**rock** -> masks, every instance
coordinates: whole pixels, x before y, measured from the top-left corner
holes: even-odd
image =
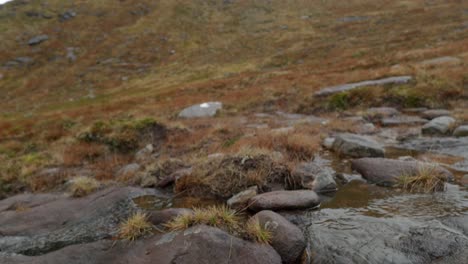
[[[316,157],[313,162],[307,162],[298,164],[292,171],[292,176],[296,184],[303,188],[309,189],[314,191],[317,193],[321,193],[332,192],[337,190],[337,186],[334,177],[335,172],[329,165],[330,162],[322,159],[320,157]]]
[[[356,22],[360,22],[369,20],[369,17],[365,16],[345,16],[347,17],[339,18],[338,21],[346,23]]]
[[[421,168],[430,168],[434,170],[434,173],[446,180],[454,179],[452,173],[440,166],[421,162],[407,161],[379,158],[363,158],[352,161],[352,169],[355,170],[363,176],[367,180],[378,185],[387,186],[392,186],[397,183],[399,177],[403,175],[410,176],[416,175],[420,172]]]
[[[450,116],[451,114],[451,112],[447,110],[443,109],[433,109],[431,110],[427,110],[421,113],[422,116],[427,119],[431,120],[438,117],[445,116]]]
[[[453,127],[454,126],[456,121],[452,117],[444,116],[443,117],[439,117],[432,120],[428,123],[422,127],[422,133],[425,135],[444,135],[448,133]]]
[[[355,89],[363,87],[373,86],[392,85],[397,85],[409,83],[413,78],[410,76],[395,76],[397,77],[392,77],[376,80],[371,80],[354,83],[346,84],[324,88],[314,94],[317,96],[326,96],[338,93]]]
[[[185,169],[180,169],[172,173],[168,176],[162,179],[158,182],[157,187],[163,188],[173,183],[177,180],[183,177],[190,175],[192,172],[192,168],[183,168]]]
[[[414,116],[410,116],[403,115],[399,116],[386,118],[383,118],[381,121],[382,126],[392,126],[409,125],[426,124],[428,120],[418,117]]]
[[[301,230],[282,216],[272,211],[262,211],[252,216],[260,221],[261,226],[266,227],[272,234],[271,246],[278,252],[282,259],[283,263],[299,263],[301,257],[303,252],[306,247],[306,240]]]
[[[133,176],[137,174],[141,167],[139,164],[135,163],[131,163],[131,164],[126,165],[120,169],[117,173],[117,177],[120,178],[128,178]]]
[[[333,145],[335,141],[335,138],[333,138],[327,137],[329,138],[325,138],[322,144],[325,148],[330,149],[332,149]]]
[[[366,182],[366,180],[362,178],[362,176],[358,174],[351,174],[341,173],[337,173],[336,175],[336,179],[342,184],[346,184],[352,181],[355,181]]]
[[[206,102],[208,103],[203,103],[198,105],[194,105],[190,107],[186,108],[179,113],[179,117],[184,118],[190,118],[207,117],[211,117],[215,116],[220,109],[222,109],[222,103],[218,102]]]
[[[432,58],[434,59],[425,60],[420,63],[421,66],[426,67],[432,67],[444,65],[445,66],[453,66],[460,65],[462,62],[462,60],[458,58],[449,56],[444,56],[446,57]]]
[[[468,125],[462,125],[464,126],[459,126],[459,127],[455,129],[453,135],[457,137],[468,137]]]
[[[258,194],[258,188],[257,186],[253,186],[237,194],[232,197],[227,201],[227,205],[233,208],[239,208],[247,205],[248,201],[252,198]]]
[[[72,18],[76,17],[77,13],[73,10],[67,10],[67,11],[59,15],[59,20],[62,22],[72,19]]]
[[[313,191],[307,190],[299,190],[297,191],[276,191],[260,194],[254,197],[249,200],[250,207],[248,208],[254,211],[269,210],[275,211],[280,210],[304,209],[316,207],[320,204],[319,196]]]
[[[135,263],[140,264],[174,264],[224,263],[224,261],[235,264],[262,264],[266,263],[281,264],[281,258],[271,246],[253,243],[234,237],[219,229],[206,226],[195,226],[184,231],[157,235],[147,239],[142,239],[133,242],[104,240],[92,243],[70,246],[54,252],[39,256],[30,257],[18,255],[0,255],[0,262],[7,264],[27,264],[31,263],[38,264],[100,264],[104,263],[121,264]]]
[[[376,132],[377,130],[377,129],[374,124],[370,123],[368,123],[358,126],[355,132],[359,134],[372,134]]]
[[[373,139],[367,136],[363,136],[355,134],[344,133],[336,136],[335,140],[332,147],[333,150],[341,155],[353,157],[357,158],[362,157],[384,157],[384,150],[382,146],[377,142]]]
[[[69,62],[75,62],[77,60],[77,56],[75,54],[75,48],[71,47],[68,47],[66,50],[67,54],[66,52],[66,57]]]
[[[308,241],[309,250],[314,263],[335,263],[339,264],[356,263],[390,263],[394,264],[405,263],[417,264],[436,263],[465,263],[468,258],[468,240],[466,231],[455,225],[459,223],[466,225],[468,220],[466,215],[443,219],[437,218],[432,216],[428,217],[411,218],[392,215],[388,217],[373,217],[365,208],[361,209],[367,213],[362,213],[352,209],[325,209],[315,212],[304,213],[300,216],[296,216],[297,222],[305,234]],[[397,208],[402,206],[398,203]],[[429,201],[430,206],[434,206]]]
[[[461,180],[461,185],[465,187],[468,187],[468,174],[466,175],[464,175]]]
[[[168,222],[181,215],[188,215],[193,214],[193,210],[185,208],[167,208],[169,209],[165,209],[156,211],[151,211],[148,218],[151,223],[155,225],[159,225],[164,224]]]
[[[366,112],[366,116],[371,118],[372,119],[377,118],[379,119],[385,117],[389,117],[399,115],[400,113],[397,109],[389,107],[380,107],[376,108],[369,108]]]
[[[43,42],[48,40],[49,39],[48,35],[39,35],[37,36],[36,36],[32,38],[28,41],[28,45],[32,46],[37,45]]]
[[[66,197],[39,198],[42,202],[24,210],[0,210],[0,252],[30,255],[39,255],[71,245],[91,242],[111,237],[116,231],[121,220],[126,218],[138,208],[131,200],[135,197],[158,193],[154,190],[128,187],[124,188],[112,188],[103,190],[82,198],[75,199]],[[13,203],[32,199],[22,196],[9,198],[0,202],[0,208],[10,208]],[[32,206],[30,202],[25,206]]]
[[[148,144],[142,149],[138,151],[135,155],[135,159],[139,162],[144,162],[150,159],[152,155],[154,150],[154,146],[152,144]]]
[[[429,138],[416,138],[407,140],[395,146],[396,147],[401,149],[414,150],[423,152],[427,152],[443,154],[454,156],[463,157],[468,159],[468,137],[451,138],[451,137],[433,137]]]
[[[417,107],[415,108],[407,108],[403,109],[403,112],[408,113],[414,114],[417,113],[421,113],[427,110],[429,110],[425,107]]]

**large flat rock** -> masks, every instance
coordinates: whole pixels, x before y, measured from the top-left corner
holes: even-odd
[[[368,136],[364,136],[356,134],[345,133],[337,135],[333,144],[332,149],[340,155],[358,158],[363,157],[384,157],[384,147],[372,138]]]
[[[320,204],[320,200],[318,196],[314,191],[304,190],[300,190],[296,191],[277,191],[269,192],[258,195],[254,197],[249,200],[250,207],[248,208],[254,211],[269,210],[283,210],[304,209],[316,207]]]

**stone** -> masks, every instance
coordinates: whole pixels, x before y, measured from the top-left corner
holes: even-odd
[[[425,137],[421,138],[416,138],[407,140],[396,145],[395,147],[402,149],[410,150],[414,150],[422,152],[426,152],[442,154],[460,157],[465,157],[463,158],[468,159],[468,137]]]
[[[453,135],[457,137],[468,137],[468,125],[463,125],[458,127],[454,130]]]
[[[139,171],[141,167],[139,164],[135,163],[131,163],[131,164],[126,165],[120,169],[117,173],[117,177],[120,178],[124,178],[134,176]]]
[[[330,162],[323,159],[317,156],[312,162],[307,162],[301,163],[296,166],[291,173],[295,183],[300,187],[312,190],[318,193],[323,193],[332,192],[337,190],[337,185],[334,178],[335,171],[329,166]]]
[[[227,201],[227,205],[231,207],[232,208],[239,208],[247,205],[249,200],[258,194],[258,188],[257,186],[253,186],[237,194],[232,197]]]
[[[132,199],[136,197],[156,194],[164,196],[153,189],[126,188],[110,188],[96,192],[85,197],[76,199],[62,196],[50,197],[39,196],[36,202],[33,196],[28,197],[23,195],[0,201],[0,208],[7,209],[0,211],[0,252],[30,255],[37,255],[47,253],[70,245],[93,242],[99,240],[112,237],[115,233],[121,220],[129,217],[137,208]],[[12,205],[24,202],[20,210],[12,210]]]
[[[388,127],[389,126],[411,125],[413,125],[424,124],[428,122],[428,120],[415,116],[410,116],[402,115],[400,116],[384,118],[381,121],[382,126]]]
[[[468,174],[467,174],[463,176],[461,180],[461,185],[465,187],[468,187]]]
[[[363,134],[372,134],[376,132],[377,130],[377,129],[374,124],[370,123],[366,123],[366,124],[361,125],[357,127],[356,132],[356,133]]]
[[[428,123],[422,127],[422,131],[423,135],[444,135],[448,133],[452,129],[456,122],[454,118],[446,116],[441,116],[443,117],[438,117],[432,120]]]
[[[48,35],[39,35],[34,37],[30,39],[29,38],[28,45],[32,46],[40,44],[43,42],[48,40],[49,39]]]
[[[392,77],[382,79],[365,81],[354,83],[346,84],[324,88],[314,94],[317,96],[326,96],[338,93],[355,89],[365,87],[373,86],[392,85],[399,85],[409,83],[413,78],[410,76],[398,76]]]
[[[432,110],[427,110],[421,113],[421,114],[423,118],[431,120],[438,117],[445,116],[450,116],[451,114],[451,112],[447,110],[443,109],[430,109]]]
[[[435,58],[422,61],[420,64],[420,65],[424,67],[428,67],[445,66],[453,66],[460,65],[462,62],[462,60],[458,58],[450,56],[445,56],[443,57]]]
[[[151,211],[149,214],[148,218],[151,223],[155,225],[161,225],[166,223],[172,220],[181,215],[189,215],[193,214],[193,210],[185,208],[168,208],[163,210]]]
[[[358,174],[336,173],[336,179],[342,184],[346,184],[351,182],[354,181],[366,182],[366,180],[362,178],[362,176]]]
[[[253,218],[257,218],[260,224],[272,233],[272,239],[270,245],[278,252],[282,259],[283,263],[299,263],[303,252],[306,247],[306,240],[301,230],[295,225],[282,216],[272,211],[268,211],[264,210],[254,215]]]
[[[76,17],[77,13],[73,10],[67,10],[67,11],[61,14],[60,13],[59,20],[62,22],[69,20],[75,17]]]
[[[333,144],[332,149],[340,155],[358,158],[361,157],[384,157],[384,149],[380,144],[370,137],[354,134],[347,133],[343,133],[336,136],[335,140]]]
[[[326,137],[322,143],[323,146],[328,149],[332,149],[333,145],[335,141],[335,138],[328,137],[327,139]]]
[[[171,264],[176,263],[181,264],[220,263],[220,260],[229,260],[229,263],[238,264],[262,264],[266,263],[277,264],[282,264],[280,255],[270,246],[246,241],[233,236],[219,229],[206,226],[195,226],[183,231],[157,235],[144,239],[140,239],[131,243],[124,241],[103,240],[91,243],[76,245],[72,245],[50,253],[38,256],[26,256],[0,253],[0,263],[11,264],[27,264],[31,263],[38,264],[100,264],[104,263],[121,264],[135,263],[140,264]]]
[[[317,207],[320,203],[320,200],[318,196],[314,191],[306,190],[299,190],[295,191],[276,191],[260,194],[254,197],[249,200],[249,209],[254,211],[269,210],[277,211],[278,210],[283,210],[304,209]]]
[[[369,108],[366,112],[366,116],[372,118],[378,118],[395,116],[400,114],[400,113],[397,109],[390,107],[378,107],[376,108]]]
[[[191,107],[186,108],[179,113],[179,117],[182,118],[191,118],[208,117],[212,117],[216,115],[218,111],[222,109],[222,103],[218,102],[207,102],[200,104],[191,106]]]
[[[378,185],[385,186],[393,186],[398,182],[398,178],[404,175],[407,176],[413,176],[418,174],[422,168],[427,168],[432,170],[443,179],[447,181],[454,178],[452,173],[440,166],[432,164],[414,161],[407,161],[379,158],[364,158],[355,160],[351,161],[352,169],[359,173],[367,180]]]
[[[75,53],[75,48],[71,47],[68,47],[66,50],[66,57],[69,62],[75,62],[77,59],[77,57]]]

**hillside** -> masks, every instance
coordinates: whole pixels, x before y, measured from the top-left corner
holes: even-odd
[[[331,180],[338,193],[327,198],[320,197],[326,217],[339,218],[347,214],[333,210],[361,207],[345,200],[366,199],[366,214],[357,216],[353,221],[368,221],[367,216],[376,217],[376,223],[385,225],[369,205],[373,199],[387,199],[389,194],[372,184],[360,186],[353,190],[340,182],[339,175],[359,174],[372,183],[366,167],[353,161],[362,157],[397,159],[408,157],[443,167],[447,172],[457,189],[454,210],[462,215],[467,213],[466,194],[468,163],[468,127],[468,2],[461,0],[351,0],[347,1],[333,0],[152,0],[14,0],[0,6],[0,198],[16,197],[22,193],[87,196],[72,201],[77,208],[107,188],[119,186],[127,189],[115,191],[115,196],[148,192],[140,188],[148,187],[171,197],[171,202],[185,208],[225,203],[233,195],[255,185],[260,194],[279,189],[314,189],[303,180],[303,163],[327,161],[314,166],[330,168],[334,175]],[[32,243],[17,252],[1,244],[2,234],[19,235],[0,228],[0,250],[30,256],[42,255],[76,243],[61,237],[65,242],[54,248],[43,248]],[[212,114],[197,118],[190,118],[196,111],[187,107],[198,105],[202,112],[212,106],[207,102],[219,102]],[[321,233],[309,235],[335,244],[326,227]],[[111,212],[126,218],[130,212],[119,207]],[[346,144],[356,142],[370,149],[348,149]],[[386,257],[365,255],[364,260],[381,262]],[[404,252],[404,256],[413,261],[421,252]],[[407,182],[390,196],[397,196],[411,183]],[[328,256],[328,247],[310,249]],[[301,219],[300,230],[308,232],[307,220]],[[390,237],[400,231],[386,228],[383,232]],[[400,256],[399,246],[394,244],[391,255]],[[245,239],[244,230],[229,233]],[[359,138],[340,138],[343,133],[351,133]],[[441,191],[437,181],[429,191]],[[425,256],[412,263],[429,263]],[[103,239],[95,237],[83,241],[92,242]],[[455,254],[454,263],[465,256]],[[84,178],[84,187],[74,183]],[[409,211],[424,205],[412,204]],[[413,223],[415,228],[421,224],[418,219]],[[439,216],[433,210],[427,216]],[[0,200],[0,217],[4,209]]]

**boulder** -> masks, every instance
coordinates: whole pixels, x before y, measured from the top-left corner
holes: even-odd
[[[304,250],[306,247],[306,240],[301,230],[295,225],[282,216],[272,211],[262,211],[252,216],[259,220],[260,225],[264,227],[272,233],[272,239],[270,243],[273,248],[278,252],[282,259],[283,263],[299,263]]]
[[[382,79],[365,81],[354,83],[345,84],[336,86],[328,87],[324,88],[314,94],[317,96],[326,96],[342,92],[360,88],[362,87],[377,86],[388,85],[392,85],[405,84],[410,82],[413,78],[410,76],[396,76]]]
[[[193,210],[185,208],[169,208],[155,211],[151,211],[148,218],[151,223],[155,225],[159,225],[164,224],[168,222],[181,215],[188,215],[193,214]]]
[[[36,199],[28,194],[9,198],[0,202],[0,208],[5,209],[0,212],[0,252],[34,255],[43,254],[70,245],[91,242],[110,237],[115,233],[121,220],[125,219],[137,209],[132,199],[139,196],[155,194],[155,190],[126,187],[127,188],[111,188],[103,190],[82,198],[75,199],[64,196],[47,197],[42,195]],[[21,209],[12,210],[12,205],[23,203]]]
[[[344,156],[348,156],[357,158],[362,157],[384,157],[384,149],[380,144],[370,137],[354,134],[345,133],[337,135],[333,144],[332,149],[339,154]]]
[[[468,137],[468,125],[462,125],[464,126],[460,126],[455,129],[453,135],[457,137]]]
[[[233,196],[227,201],[227,205],[233,208],[238,208],[247,205],[249,200],[258,194],[258,188],[257,186],[253,186]]]
[[[451,114],[451,112],[447,110],[443,109],[430,109],[432,110],[427,110],[423,112],[422,112],[421,116],[425,118],[431,120],[438,117],[445,116],[450,116]]]
[[[211,117],[215,116],[220,109],[222,109],[222,103],[218,102],[207,102],[202,104],[194,105],[192,106],[184,109],[179,113],[179,117],[182,118],[192,118],[207,117]]]
[[[434,173],[447,180],[453,179],[453,174],[441,166],[415,161],[407,161],[379,158],[363,158],[352,161],[352,169],[355,170],[363,176],[367,180],[378,185],[387,186],[392,186],[397,183],[399,177],[403,175],[408,176],[417,175],[422,168],[428,168],[434,170]]]
[[[456,122],[454,118],[446,116],[441,116],[443,117],[438,117],[432,120],[428,123],[422,127],[422,133],[425,135],[444,135],[446,134],[452,129]]]
[[[299,185],[300,187],[312,190],[318,193],[332,192],[337,190],[337,185],[334,179],[335,172],[332,168],[328,166],[330,162],[326,162],[318,156],[311,162],[306,162],[298,164],[292,171],[292,176],[296,185]]]
[[[32,46],[37,45],[43,42],[48,40],[49,39],[48,35],[39,35],[34,37],[30,39],[29,38],[28,45]]]
[[[266,263],[277,264],[282,263],[280,255],[270,246],[253,243],[234,237],[219,229],[206,226],[196,226],[183,231],[158,235],[145,239],[141,239],[132,243],[118,241],[104,240],[92,243],[68,246],[60,250],[39,256],[28,256],[0,254],[0,263],[11,264],[27,264],[31,263],[40,264],[100,264],[104,263],[121,264],[133,263],[138,264],[174,264],[221,263],[225,261],[234,264],[262,264]]]
[[[314,191],[306,190],[298,190],[296,191],[277,191],[269,192],[258,195],[254,197],[249,200],[249,209],[254,211],[269,210],[283,210],[304,209],[317,207],[320,203],[320,200],[318,196]]]

